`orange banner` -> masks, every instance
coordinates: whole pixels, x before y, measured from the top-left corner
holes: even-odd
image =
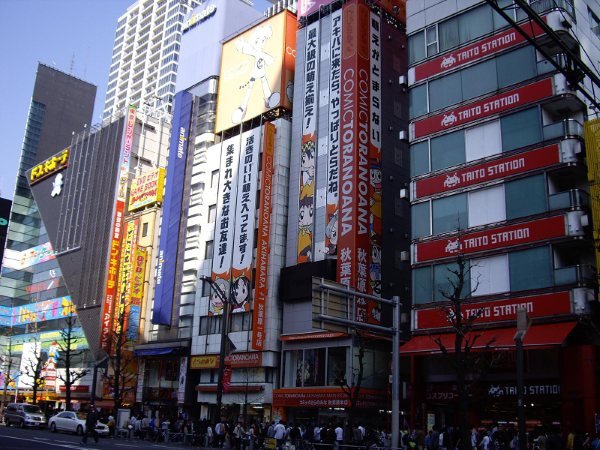
[[[258,237],[257,250],[255,290],[252,332],[252,348],[260,351],[264,348],[266,309],[266,304],[268,296],[268,275],[270,248],[270,238],[272,203],[272,190],[274,171],[274,154],[275,126],[271,123],[266,123],[264,127],[264,140],[262,162],[262,186],[260,194],[260,213],[258,225]]]

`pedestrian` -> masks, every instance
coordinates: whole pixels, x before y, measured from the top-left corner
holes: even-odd
[[[96,425],[98,421],[98,414],[93,403],[89,406],[89,410],[86,419],[85,428],[80,445],[87,445],[87,438],[90,433],[93,437],[96,444],[99,440],[98,434],[96,430]]]
[[[277,450],[281,450],[283,446],[285,438],[286,433],[286,429],[283,420],[280,420],[278,424],[274,426],[274,437],[276,441],[276,446]]]
[[[341,424],[338,424],[334,431],[335,431],[335,435],[334,450],[339,450],[343,443],[344,437],[344,432]]]

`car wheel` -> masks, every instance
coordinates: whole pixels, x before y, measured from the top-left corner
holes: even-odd
[[[21,420],[19,424],[19,425],[20,428],[24,428],[25,427],[25,423],[24,420]]]
[[[53,433],[56,433],[57,431],[56,424],[53,422],[50,427],[50,431]]]
[[[5,419],[5,425],[6,427],[10,427],[10,421],[9,419]]]
[[[83,429],[81,425],[79,425],[76,430],[76,434],[81,436],[82,434],[83,436]]]

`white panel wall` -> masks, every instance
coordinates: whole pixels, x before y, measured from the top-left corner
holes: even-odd
[[[508,260],[508,254],[495,256],[473,260],[470,271],[471,279],[471,286],[474,290],[473,295],[477,296],[510,291],[510,286]]]
[[[500,121],[496,120],[483,125],[470,128],[465,130],[466,161],[471,161],[501,153],[502,149],[502,145]]]
[[[470,192],[468,196],[468,219],[469,227],[473,227],[492,223],[502,221],[506,219],[504,186],[500,185],[486,189]]]

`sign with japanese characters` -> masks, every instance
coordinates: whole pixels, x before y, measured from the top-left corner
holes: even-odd
[[[553,78],[547,78],[537,82],[474,102],[447,112],[442,113],[411,123],[411,139],[417,139],[434,133],[451,129],[477,120],[496,115],[505,111],[543,100],[553,95]]]
[[[158,168],[133,179],[130,186],[128,208],[129,211],[135,211],[154,204],[162,202],[163,196],[165,173],[165,168]]]
[[[252,348],[259,350],[264,349],[266,311],[268,294],[268,285],[269,279],[268,275],[270,256],[270,246],[272,211],[272,201],[274,170],[274,161],[275,127],[271,122],[264,125],[264,141],[262,159],[262,178],[259,208],[258,235],[255,286],[255,294],[252,327]]]
[[[466,167],[425,178],[420,179],[414,182],[414,199],[418,199],[426,196],[453,191],[491,181],[505,178],[538,169],[552,166],[561,162],[560,149],[558,143],[548,146],[510,156],[496,159],[479,164]]]
[[[57,154],[52,156],[41,163],[33,167],[30,171],[29,179],[30,187],[42,180],[66,168],[69,161],[70,149],[66,148]]]

